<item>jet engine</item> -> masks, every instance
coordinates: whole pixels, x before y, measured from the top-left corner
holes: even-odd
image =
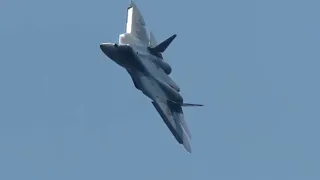
[[[169,75],[172,71],[172,69],[170,65],[163,60],[157,59],[156,62],[159,67],[163,69],[165,73]]]
[[[160,86],[165,92],[171,101],[181,104],[183,103],[183,98],[180,94],[179,92],[178,92],[166,83],[161,80],[157,79],[159,80],[157,80]]]

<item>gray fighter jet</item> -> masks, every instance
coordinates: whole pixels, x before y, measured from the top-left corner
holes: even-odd
[[[149,37],[146,30],[145,22],[137,6],[131,1],[130,5],[127,9],[127,13],[126,32],[119,35],[119,43],[103,43],[99,45],[104,54],[127,71],[131,77],[135,87],[145,95],[151,99],[152,103],[171,132],[177,141],[184,146],[187,151],[191,153],[191,147],[189,141],[191,135],[184,118],[182,107],[187,106],[204,106],[200,104],[185,103],[181,95],[179,86],[173,81],[169,75],[172,70],[170,65],[164,61],[162,54],[174,39],[176,35],[170,37],[158,45],[152,32],[150,32]]]

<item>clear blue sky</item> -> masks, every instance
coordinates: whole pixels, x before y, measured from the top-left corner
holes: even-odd
[[[154,1],[134,0],[159,42],[177,32],[177,37],[164,55],[173,68],[172,76],[180,86],[186,101],[206,104],[201,108],[185,108],[185,115],[193,136],[192,142],[193,154],[188,154],[175,140],[148,99],[135,89],[128,74],[105,56],[99,49],[99,43],[118,40],[118,35],[124,31],[126,9],[130,0],[115,0],[71,1],[60,0],[48,1],[32,0],[26,1],[2,0],[0,10],[0,180],[34,180],[141,179],[155,180],[172,179],[266,180],[301,179],[320,180],[320,146],[319,142],[320,100],[319,70],[320,52],[319,1],[278,0],[258,1],[241,1],[237,0],[221,1],[198,0],[194,1],[176,1],[168,0]]]

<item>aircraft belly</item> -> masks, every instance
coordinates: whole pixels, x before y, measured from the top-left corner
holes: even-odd
[[[152,103],[167,126],[177,141],[181,144],[183,144],[183,136],[177,132],[177,129],[179,129],[180,125],[175,119],[170,108],[167,103],[167,97],[165,93],[164,93],[162,89],[154,78],[145,76],[140,76],[139,78],[139,82],[141,89],[142,92],[152,100]]]
[[[165,76],[164,79],[165,82],[178,92],[180,92],[180,88],[179,87],[170,77],[171,76],[165,75],[163,76]]]
[[[167,98],[165,94],[154,78],[145,76],[141,75],[143,74],[136,73],[131,76],[134,82],[140,89],[143,93],[144,94],[152,100],[152,103],[155,108],[170,131],[177,141],[181,144],[183,144],[183,140],[180,132],[180,136],[176,129],[179,129],[180,124],[176,122],[175,118],[173,115],[169,105],[167,103]]]
[[[163,90],[169,98],[172,101],[180,103],[183,103],[183,99],[179,92],[177,91],[165,82],[164,82],[161,80],[157,79],[156,81],[157,81],[159,85]]]
[[[130,52],[130,53],[123,55],[122,59],[123,57],[122,63],[123,63],[125,68],[131,71],[135,71],[142,72],[142,73],[146,72],[146,69],[144,65],[141,61],[138,56],[136,56],[134,52]]]
[[[139,86],[140,90],[148,97],[152,100],[162,99],[162,100],[166,101],[167,99],[165,94],[162,89],[161,89],[153,78],[149,76],[141,75],[138,79],[138,81],[136,81]]]
[[[137,66],[136,70],[145,77],[147,77],[140,80],[142,82],[139,84],[145,84],[140,88],[144,88],[146,91],[150,91],[150,89],[154,89],[153,90],[152,92],[156,92],[155,95],[156,97],[159,92],[160,89],[164,95],[164,96],[169,97],[166,99],[176,102],[182,103],[183,99],[181,95],[180,95],[178,91],[180,90],[179,88],[172,80],[163,78],[153,63],[149,61],[148,57],[150,56],[145,54],[140,53],[140,54],[135,55],[135,59]],[[153,87],[148,87],[148,86],[152,86]]]

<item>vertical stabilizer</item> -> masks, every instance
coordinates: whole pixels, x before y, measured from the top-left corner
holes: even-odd
[[[151,48],[151,51],[159,53],[163,53],[172,42],[176,37],[177,35],[175,34],[173,35],[167,39],[156,46]]]

